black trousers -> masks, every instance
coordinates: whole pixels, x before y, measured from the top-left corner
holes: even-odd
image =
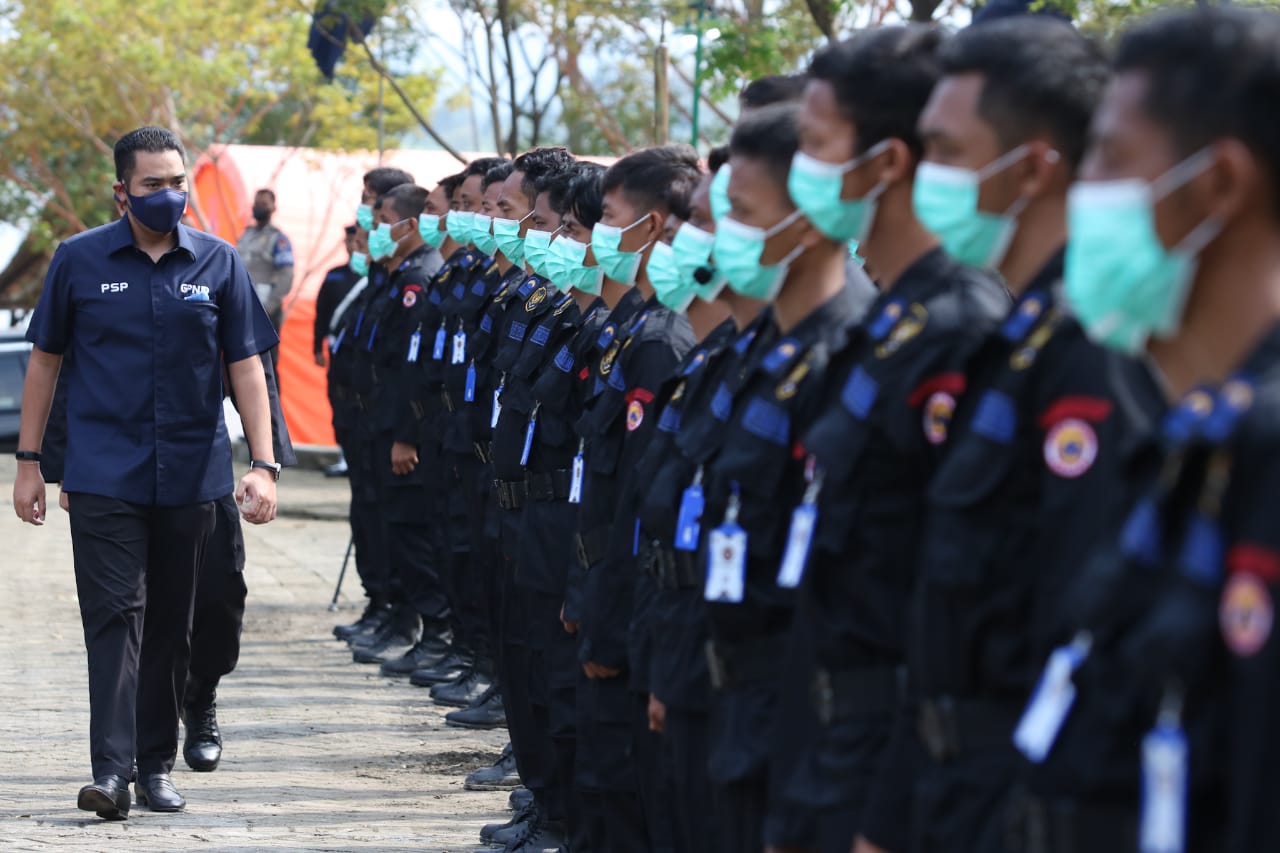
[[[171,508],[141,506],[112,498],[76,493],[68,495],[76,580],[88,658],[90,698],[90,741],[93,776],[130,774],[135,757],[141,774],[171,772],[177,752],[179,710],[185,686],[197,575],[214,522],[214,502]]]
[[[192,624],[189,672],[191,677],[207,683],[216,681],[234,670],[239,657],[247,591],[244,575],[245,549],[240,515],[233,495],[227,495],[215,502],[215,523],[206,548],[204,561],[198,576],[194,616]]]
[[[362,433],[344,431],[339,437],[348,465],[348,474],[351,491],[351,502],[349,516],[353,539],[357,571],[367,595],[372,599],[385,602],[390,600],[394,592],[388,564],[386,523],[381,510],[376,448],[373,438]]]

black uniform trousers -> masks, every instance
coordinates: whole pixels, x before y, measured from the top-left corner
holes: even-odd
[[[494,674],[497,654],[493,640],[500,612],[500,601],[496,575],[501,560],[495,531],[488,529],[487,519],[490,494],[487,484],[492,481],[492,470],[474,454],[446,452],[446,494],[461,502],[463,514],[459,524],[447,505],[440,509],[451,517],[449,544],[452,555],[452,570],[448,575],[450,596],[453,601],[455,644],[473,654],[480,669],[490,675]]]
[[[355,437],[347,457],[352,496],[351,511],[351,527],[356,540],[357,568],[367,595],[373,600],[384,602],[399,599],[398,578],[392,578],[387,550],[387,524],[380,505],[378,445],[373,436],[361,429]]]
[[[440,570],[442,555],[437,547],[435,525],[427,510],[431,500],[430,478],[439,476],[440,456],[425,448],[420,454],[418,467],[410,474],[398,477],[391,470],[391,440],[385,437],[376,443],[379,465],[380,506],[385,524],[389,573],[399,594],[398,600],[409,606],[425,619],[434,621],[441,629],[450,616],[449,601]]]
[[[228,494],[215,502],[214,527],[207,544],[204,561],[199,572],[191,634],[189,674],[192,678],[207,683],[215,682],[235,669],[239,657],[247,591],[244,575],[245,549],[239,511],[233,495]]]
[[[74,492],[68,496],[76,580],[88,657],[90,697],[90,743],[93,777],[115,774],[129,778],[135,757],[140,774],[170,773],[177,754],[179,711],[184,692],[189,656],[189,640],[198,571],[214,524],[214,502],[169,508],[142,506],[117,499]]]

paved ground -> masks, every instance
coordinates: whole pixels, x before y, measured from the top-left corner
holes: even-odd
[[[21,526],[8,507],[14,462],[1,461],[0,548],[0,780],[0,850],[291,850],[468,851],[476,849],[479,824],[506,819],[506,794],[465,792],[462,785],[466,772],[491,763],[506,737],[500,733],[474,733],[444,726],[442,709],[431,704],[426,691],[379,677],[375,667],[353,664],[345,646],[331,638],[332,624],[357,618],[361,590],[349,570],[340,614],[326,612],[347,541],[344,480],[325,480],[318,473],[294,471],[282,482],[281,503],[286,515],[264,528],[246,526],[250,598],[241,664],[220,690],[219,716],[227,747],[221,768],[213,774],[192,774],[179,759],[174,781],[191,803],[186,814],[164,815],[136,809],[127,822],[108,824],[75,809],[76,791],[88,781],[88,710],[84,648],[77,609],[67,517],[55,507],[45,528]]]

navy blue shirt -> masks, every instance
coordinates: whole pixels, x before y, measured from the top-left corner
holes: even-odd
[[[141,505],[178,506],[209,501],[232,492],[234,486],[230,445],[222,414],[222,365],[258,355],[278,342],[235,249],[217,237],[178,225],[177,245],[156,262],[135,246],[127,218],[66,239],[55,253],[26,337],[39,349],[52,354],[71,353],[76,366],[68,385],[68,440],[64,490],[116,498]]]

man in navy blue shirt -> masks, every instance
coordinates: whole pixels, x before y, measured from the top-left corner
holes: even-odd
[[[186,805],[168,776],[176,758],[179,708],[187,665],[196,576],[214,521],[214,501],[234,489],[230,445],[222,415],[222,370],[224,362],[239,406],[253,462],[235,490],[245,521],[261,524],[275,518],[278,465],[274,460],[267,389],[259,355],[278,341],[261,323],[263,310],[235,250],[228,243],[179,224],[187,203],[185,153],[174,133],[147,126],[124,135],[115,146],[116,198],[128,210],[125,218],[66,240],[55,253],[27,338],[34,344],[24,390],[14,505],[21,520],[40,526],[46,513],[46,488],[39,469],[40,449],[63,354],[70,354],[77,365],[69,381],[64,491],[68,494],[76,577],[89,663],[93,784],[81,789],[77,805],[106,819],[125,819],[131,804],[127,781],[136,760],[138,802],[157,811],[178,811]]]

